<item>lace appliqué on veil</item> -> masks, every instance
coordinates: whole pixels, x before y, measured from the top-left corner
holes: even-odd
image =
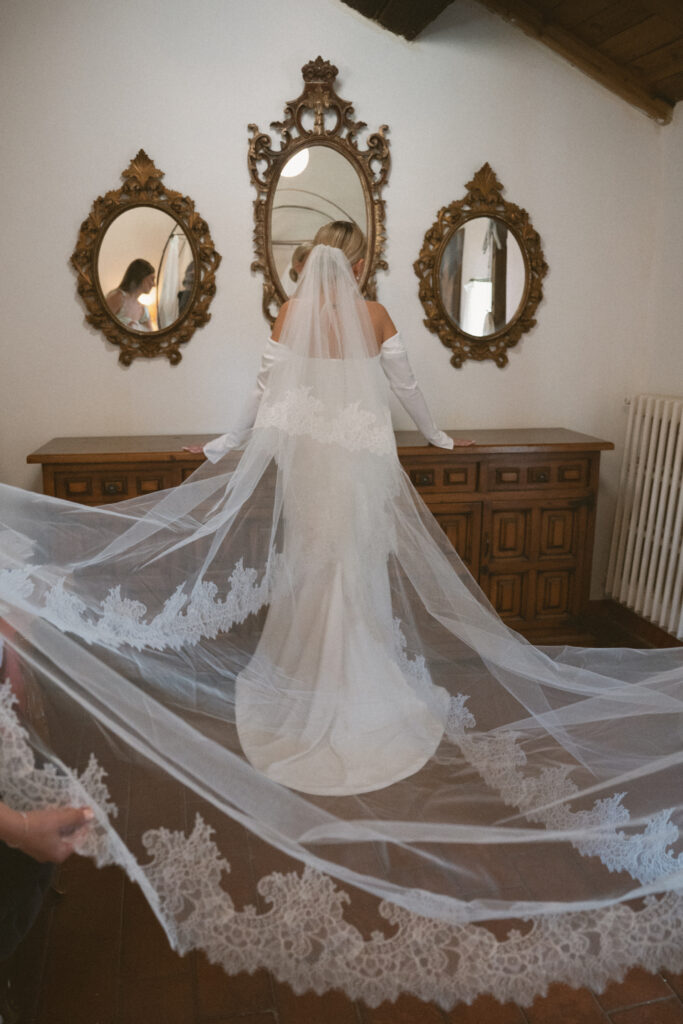
[[[4,801],[15,810],[28,810],[52,807],[90,805],[96,813],[95,819],[84,833],[78,847],[80,853],[94,858],[98,866],[122,861],[112,851],[110,839],[103,824],[107,816],[116,817],[118,808],[112,803],[104,780],[105,773],[92,754],[84,771],[80,775],[65,766],[48,763],[38,768],[25,731],[19,722],[13,707],[17,702],[8,680],[0,688],[0,792]]]
[[[0,600],[4,597],[11,599],[12,597],[21,598],[26,598],[30,597],[34,590],[34,584],[31,579],[29,569],[24,568],[22,569],[8,569],[0,570]]]
[[[173,650],[198,643],[202,638],[213,638],[239,623],[268,603],[279,560],[274,558],[259,583],[257,569],[245,568],[240,558],[230,576],[225,600],[217,599],[218,589],[213,582],[202,582],[187,595],[184,584],[179,585],[158,614],[148,621],[146,604],[122,597],[120,585],[111,589],[96,612],[90,610],[80,598],[66,589],[64,580],[60,580],[47,591],[44,599],[45,617],[60,629],[73,633],[89,643],[98,643],[115,648],[127,645],[136,649]],[[34,587],[27,571],[11,570],[0,573],[0,596],[29,597]]]
[[[663,966],[679,971],[683,954],[676,936],[683,924],[683,896],[671,893],[662,898],[648,897],[641,911],[618,905],[597,910],[539,917],[500,940],[484,926],[473,924],[454,925],[421,916],[383,900],[377,914],[393,928],[390,938],[376,930],[368,940],[343,916],[352,899],[331,878],[306,866],[301,873],[272,874],[259,880],[258,893],[270,907],[262,913],[250,905],[239,911],[220,884],[220,873],[230,870],[210,838],[212,832],[199,817],[190,837],[163,829],[147,833],[143,842],[153,859],[145,873],[161,897],[162,915],[185,912],[175,935],[180,953],[201,947],[209,958],[231,974],[263,967],[301,994],[312,989],[319,995],[335,987],[373,1007],[407,992],[448,1009],[458,1002],[469,1002],[488,992],[501,1001],[528,1005],[555,981],[600,990],[636,963],[653,972]]]
[[[668,849],[679,839],[679,829],[670,819],[671,812],[665,810],[651,818],[642,832],[627,835],[618,828],[630,824],[630,812],[621,804],[624,794],[616,794],[596,801],[591,809],[573,811],[566,803],[579,793],[579,787],[568,777],[572,766],[545,767],[534,775],[523,772],[527,759],[513,732],[501,730],[490,734],[466,733],[476,725],[475,717],[465,707],[467,698],[460,695],[452,699],[446,733],[449,739],[459,746],[464,756],[489,786],[499,792],[504,802],[519,809],[529,820],[539,822],[554,830],[586,831],[586,837],[572,841],[572,845],[584,856],[597,856],[611,872],[624,870],[645,885],[683,868],[683,853],[675,857]]]
[[[102,770],[93,757],[82,776],[62,766],[37,767],[24,729],[19,724],[9,683],[0,688],[0,788],[6,801],[17,809],[88,803],[97,815],[78,850],[101,864],[118,863],[152,896],[154,909],[174,938],[174,946],[181,954],[197,948],[231,974],[265,968],[298,993],[342,988],[348,996],[374,1006],[407,992],[448,1009],[458,1002],[470,1002],[485,992],[527,1006],[554,981],[600,989],[638,963],[648,970],[683,970],[683,952],[678,937],[683,926],[683,896],[648,897],[639,911],[620,905],[595,910],[539,917],[500,941],[484,926],[469,923],[456,926],[421,916],[385,901],[379,904],[378,915],[393,928],[389,937],[376,930],[368,940],[343,915],[352,898],[329,877],[307,866],[299,873],[271,874],[260,879],[256,889],[269,908],[261,911],[250,905],[239,911],[221,882],[230,869],[212,839],[212,830],[198,815],[191,835],[160,828],[148,831],[142,839],[151,861],[143,866],[126,853],[106,817],[116,813],[104,783]]]
[[[255,429],[273,427],[293,436],[305,436],[322,443],[335,444],[352,451],[367,450],[379,455],[386,455],[395,452],[395,441],[389,416],[385,421],[380,421],[374,413],[361,408],[358,402],[351,403],[332,417],[326,411],[325,403],[311,393],[312,388],[302,385],[285,393],[280,401],[262,403],[255,424]]]

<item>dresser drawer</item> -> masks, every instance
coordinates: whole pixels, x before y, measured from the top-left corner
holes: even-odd
[[[589,458],[583,457],[551,458],[541,456],[523,457],[509,456],[489,462],[486,467],[486,489],[491,492],[517,491],[557,489],[572,491],[586,489],[590,482],[591,463]]]
[[[468,494],[477,491],[479,463],[473,460],[460,463],[420,458],[422,459],[402,459],[401,462],[413,485],[423,496],[447,496],[459,494]]]
[[[143,466],[137,467],[113,465],[109,468],[88,470],[84,465],[72,468],[62,467],[54,473],[54,493],[57,497],[85,504],[95,504],[111,503],[163,490],[180,483],[180,476],[176,467]]]

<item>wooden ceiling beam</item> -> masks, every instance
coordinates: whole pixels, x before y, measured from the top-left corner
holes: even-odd
[[[673,113],[673,105],[654,93],[643,78],[587,45],[569,31],[551,21],[552,12],[542,15],[524,0],[477,0],[492,12],[515,24],[528,35],[540,41],[597,81],[662,124],[670,123]],[[664,6],[664,0],[649,0],[652,7],[656,1]]]
[[[683,30],[683,7],[679,0],[641,0],[642,5],[654,14]]]
[[[348,6],[392,32],[403,36],[410,41],[414,39],[454,0],[341,0]]]

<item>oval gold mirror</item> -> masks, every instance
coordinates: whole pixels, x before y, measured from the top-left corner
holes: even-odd
[[[309,143],[296,150],[282,167],[273,188],[268,217],[270,250],[276,284],[288,297],[295,290],[299,270],[296,252],[312,240],[320,227],[334,220],[345,220],[357,223],[368,238],[368,213],[363,180],[350,160],[338,150],[322,143]]]
[[[538,235],[531,225],[527,212],[501,198],[502,188],[490,166],[486,163],[469,184],[467,197],[439,210],[436,221],[426,234],[422,250],[414,268],[420,282],[420,295],[427,317],[424,322],[452,352],[451,364],[459,368],[467,358],[479,360],[493,359],[500,368],[508,363],[508,351],[535,323],[533,316],[542,296],[542,280],[547,270]]]
[[[102,330],[109,340],[120,347],[119,361],[127,366],[137,357],[165,356],[174,365],[182,359],[179,345],[188,341],[196,328],[209,321],[208,307],[215,292],[215,272],[220,262],[205,221],[199,217],[190,198],[169,190],[161,183],[162,174],[141,149],[124,174],[125,186],[96,200],[88,219],[84,222],[72,261],[79,274],[78,290],[88,310],[87,321]]]
[[[256,258],[251,267],[264,273],[263,313],[272,324],[280,305],[292,294],[310,244],[319,228],[337,219],[358,223],[367,240],[366,264],[359,286],[368,299],[376,296],[376,270],[388,267],[384,259],[384,204],[380,193],[389,173],[389,154],[384,125],[366,139],[362,149],[356,137],[367,125],[352,120],[353,106],[336,95],[333,86],[338,69],[320,57],[303,67],[304,92],[285,106],[286,121],[270,124],[281,136],[280,147],[273,149],[270,136],[260,132],[256,125],[250,125],[249,163],[251,178],[259,196],[254,204],[254,237]]]

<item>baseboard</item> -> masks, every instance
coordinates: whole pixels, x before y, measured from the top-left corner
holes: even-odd
[[[643,646],[655,648],[683,647],[683,642],[661,628],[622,605],[610,599],[604,599],[589,602],[586,613],[586,618],[611,627],[639,640]]]

